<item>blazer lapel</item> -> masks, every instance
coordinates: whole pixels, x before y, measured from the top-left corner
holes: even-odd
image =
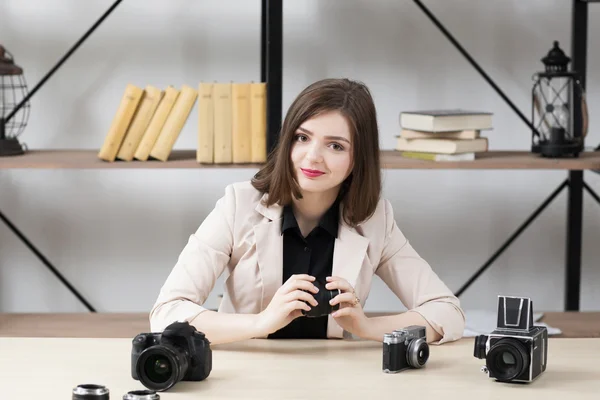
[[[362,236],[354,229],[342,223],[340,229],[338,237],[335,242],[332,271],[332,275],[340,277],[348,281],[352,287],[356,287],[359,274],[368,248],[369,242],[367,238]],[[329,337],[343,337],[343,330],[337,323],[333,317],[329,316],[327,333]]]
[[[258,265],[263,285],[262,289],[261,306],[260,311],[264,310],[268,305],[278,288],[282,285],[283,273],[283,237],[281,233],[282,206],[274,205],[267,208],[263,205],[261,200],[255,209],[267,219],[263,222],[254,226],[254,232],[255,236]]]
[[[341,277],[345,279],[355,288],[358,276],[361,269],[368,246],[369,240],[356,232],[356,230],[342,223],[338,237],[335,242],[332,271],[332,275]]]

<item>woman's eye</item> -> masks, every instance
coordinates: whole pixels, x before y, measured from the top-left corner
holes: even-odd
[[[332,147],[335,151],[341,151],[345,149],[340,145],[336,143],[334,143],[333,142]]]
[[[296,136],[296,140],[302,142],[306,141],[307,139],[306,135],[301,134],[297,134]]]

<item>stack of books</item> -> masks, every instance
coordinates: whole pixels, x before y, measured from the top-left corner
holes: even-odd
[[[182,85],[181,89],[168,86],[164,90],[150,85],[143,88],[132,84],[127,84],[110,127],[98,155],[100,159],[110,162],[117,160],[126,161],[168,160],[174,146],[196,103],[198,113],[196,162],[208,164],[264,163],[266,158],[266,82],[200,82],[197,87]]]
[[[492,129],[492,112],[457,109],[443,109],[439,110],[405,111],[400,113],[400,123],[401,131],[397,138],[396,150],[404,157],[436,161],[453,161],[474,160],[478,154],[488,151],[488,138],[481,135],[482,131]]]

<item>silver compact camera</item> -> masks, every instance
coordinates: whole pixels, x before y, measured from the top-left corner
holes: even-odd
[[[406,369],[413,368],[422,368],[426,363],[429,357],[429,347],[426,341],[426,327],[413,325],[400,330],[396,330],[391,333],[385,333],[383,341],[383,372],[388,373],[397,373]]]
[[[488,335],[480,335],[476,337],[474,347],[474,357],[486,360],[486,364],[482,369],[489,377],[501,382],[517,382],[526,383],[531,382],[541,375],[547,368],[548,333],[546,327],[533,325],[533,312],[531,299],[523,297],[498,296],[497,328]]]

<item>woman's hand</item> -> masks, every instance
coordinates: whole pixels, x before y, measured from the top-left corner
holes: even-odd
[[[360,337],[367,331],[368,319],[365,315],[359,300],[356,296],[354,289],[345,279],[334,276],[332,277],[327,277],[326,289],[331,290],[338,289],[342,292],[335,297],[330,302],[331,305],[340,304],[339,310],[335,311],[332,315],[340,326],[345,330]]]
[[[312,276],[304,274],[299,275],[293,275],[278,289],[267,308],[258,314],[258,319],[259,331],[266,335],[270,334],[286,326],[294,319],[302,315],[302,310],[310,311],[309,303],[316,307],[317,302],[311,293],[316,293],[319,291],[312,282],[316,279]]]

